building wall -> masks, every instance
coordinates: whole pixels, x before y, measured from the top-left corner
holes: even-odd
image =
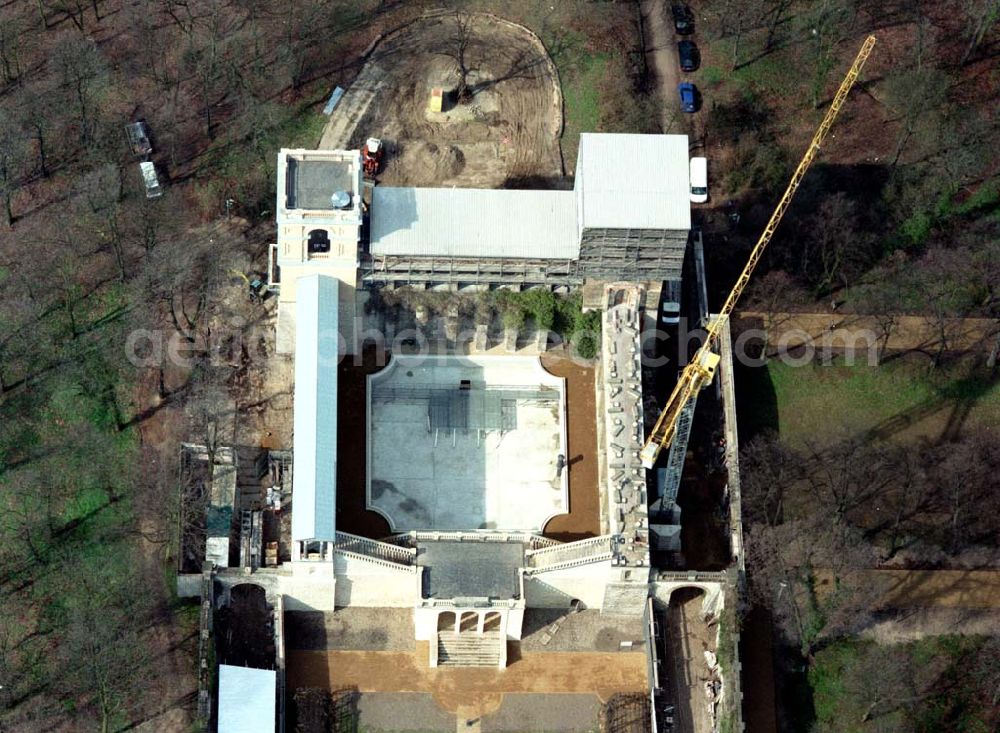
[[[596,609],[602,608],[606,585],[609,578],[610,564],[607,560],[596,563],[558,570],[528,574],[524,575],[524,596],[528,608],[570,608],[573,600],[578,600],[585,608]]]
[[[393,566],[391,563],[345,555],[338,552],[334,562],[336,577],[336,603],[338,607],[351,605],[365,607],[414,607],[419,602],[420,596],[422,573],[420,568],[400,566]]]
[[[589,228],[582,231],[579,267],[582,275],[599,279],[632,280],[658,280],[680,277],[689,234],[687,230],[605,229]]]
[[[280,568],[283,572],[277,576],[277,590],[285,596],[284,603],[286,611],[333,611],[335,606],[335,579],[332,563],[320,561],[287,562]]]
[[[280,274],[280,282],[271,284],[278,287],[278,305],[276,351],[280,354],[291,354],[294,349],[295,317],[294,306],[297,296],[297,279],[307,275],[324,275],[339,279],[340,327],[346,343],[353,346],[356,291],[358,278],[359,246],[362,221],[360,202],[362,179],[359,151],[312,151],[283,149],[278,154],[276,216],[277,234],[275,263]],[[289,156],[314,160],[332,159],[349,161],[356,174],[349,191],[355,199],[355,207],[349,210],[323,210],[289,209],[286,205],[286,174]],[[308,248],[309,233],[315,230],[325,231],[330,241],[329,251],[309,253]]]
[[[523,626],[524,608],[503,609],[485,608],[466,608],[416,607],[414,611],[414,620],[415,640],[431,641],[435,639],[438,628],[438,620],[441,613],[455,613],[459,619],[466,612],[472,612],[478,614],[484,614],[496,612],[506,615],[506,639],[511,640],[520,640]]]

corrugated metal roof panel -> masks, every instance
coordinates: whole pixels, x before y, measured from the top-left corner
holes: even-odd
[[[689,230],[691,222],[689,198],[688,137],[682,135],[611,134],[585,133],[581,135],[576,173],[576,188],[582,211],[581,223],[584,228]]]
[[[335,540],[337,419],[337,372],[339,337],[338,280],[329,276],[311,275],[297,279],[294,409],[294,428],[292,540]]]
[[[218,733],[274,733],[276,726],[276,672],[272,670],[265,670],[226,665],[219,665],[219,694]]]
[[[570,191],[550,191],[375,187],[371,214],[371,253],[378,255],[415,255],[420,256],[555,259],[574,259],[580,254],[576,230],[575,194]]]

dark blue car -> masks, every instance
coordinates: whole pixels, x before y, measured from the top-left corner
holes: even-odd
[[[682,111],[688,113],[692,113],[696,111],[697,105],[697,91],[695,85],[689,82],[684,82],[678,85],[678,90],[680,98]]]

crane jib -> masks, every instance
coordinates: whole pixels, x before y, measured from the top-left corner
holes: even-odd
[[[643,465],[648,469],[652,468],[660,451],[672,441],[675,423],[688,399],[711,381],[709,372],[714,375],[714,367],[710,370],[706,369],[707,360],[726,320],[732,312],[760,258],[789,205],[801,181],[820,149],[821,144],[832,125],[871,52],[877,38],[871,34],[866,39],[841,83],[824,117],[794,172],[784,193],[779,201],[722,308],[710,324],[703,344],[683,371],[648,437],[640,454]]]

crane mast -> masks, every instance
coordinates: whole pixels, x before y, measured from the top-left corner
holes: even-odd
[[[748,282],[775,230],[780,222],[803,178],[819,151],[822,143],[850,92],[871,52],[876,40],[874,35],[867,37],[842,82],[823,120],[817,129],[805,153],[793,174],[786,189],[752,251],[741,273],[718,314],[710,323],[703,344],[683,371],[648,437],[640,455],[643,467],[652,469],[661,450],[670,444],[675,434],[677,419],[687,402],[702,388],[711,382],[720,358],[712,349],[725,323]]]

